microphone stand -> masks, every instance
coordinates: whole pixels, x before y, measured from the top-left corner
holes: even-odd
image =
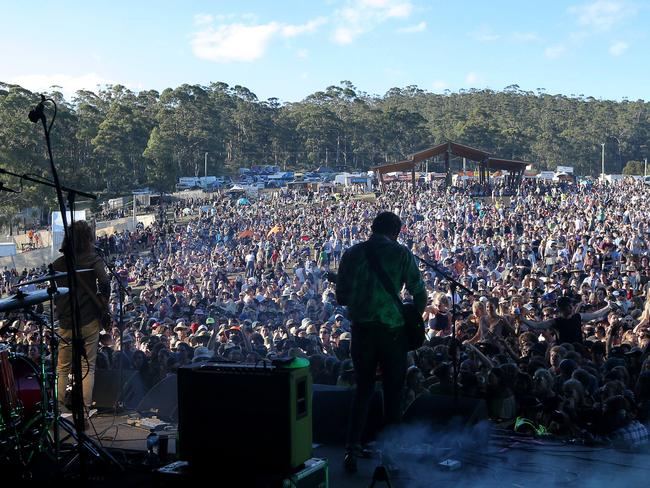
[[[433,270],[449,282],[451,292],[452,310],[452,339],[450,345],[450,352],[452,357],[453,379],[453,391],[456,404],[458,400],[458,373],[459,369],[458,362],[458,341],[456,337],[456,319],[457,307],[455,303],[457,288],[472,296],[474,292],[463,285],[449,274],[448,272],[442,269],[436,264],[420,257],[414,254],[415,258]]]
[[[37,178],[27,175],[20,175],[1,169],[0,173],[14,176],[46,186],[53,187],[56,191],[57,201],[61,214],[66,245],[63,253],[68,275],[72,329],[72,365],[71,370],[73,378],[72,391],[72,407],[75,435],[73,435],[78,442],[76,455],[67,463],[66,467],[70,466],[76,457],[79,461],[79,475],[82,480],[88,481],[87,462],[87,450],[98,457],[104,456],[115,463],[119,468],[123,469],[108,453],[94,447],[91,440],[85,435],[84,404],[82,386],[83,377],[81,359],[85,352],[81,330],[81,318],[77,292],[78,288],[74,250],[74,233],[73,229],[75,196],[79,195],[92,199],[97,199],[95,195],[78,191],[61,185],[52,154],[50,132],[55,120],[57,112],[56,103],[51,99],[47,99],[41,94],[41,101],[34,110],[30,111],[29,118],[31,122],[36,123],[40,120],[43,127],[52,177],[52,182],[42,178]],[[48,126],[44,110],[45,101],[50,101],[54,107],[54,114]],[[65,191],[67,194],[71,220],[69,224],[65,200],[63,195]],[[66,422],[59,419],[61,427],[67,430]]]
[[[72,410],[75,429],[82,434],[85,428],[82,384],[81,349],[83,345],[80,328],[80,310],[77,295],[77,286],[73,236],[74,210],[74,198],[75,192],[67,192],[71,215],[71,221],[68,226],[67,210],[63,195],[63,191],[54,162],[51,148],[50,131],[56,116],[56,104],[53,118],[48,128],[46,116],[43,111],[43,107],[46,100],[41,94],[41,101],[36,108],[29,115],[30,120],[35,123],[41,120],[45,136],[51,171],[63,225],[65,242],[64,257],[68,274],[68,280],[70,287],[70,296],[72,331],[72,365],[71,370],[73,379],[72,398],[73,406]],[[82,479],[86,477],[86,456],[81,448],[79,458]]]
[[[98,255],[108,269],[110,273],[116,280],[118,285],[119,325],[119,335],[120,343],[119,366],[120,388],[118,397],[115,403],[115,412],[116,414],[123,401],[123,344],[124,322],[124,311],[123,306],[124,298],[128,292],[122,283],[118,274],[116,273],[114,265],[110,264],[106,259],[102,250],[96,247],[97,256]]]

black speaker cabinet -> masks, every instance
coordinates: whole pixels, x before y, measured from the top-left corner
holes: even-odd
[[[170,374],[155,385],[145,394],[135,409],[143,415],[154,413],[161,419],[170,422],[176,422],[178,417],[177,374]]]
[[[144,394],[139,372],[125,369],[121,371],[118,369],[108,369],[110,370],[97,369],[95,372],[95,380],[93,392],[93,406],[100,409],[111,409],[115,408],[118,402],[122,402],[126,408],[133,408],[141,399]]]
[[[295,470],[311,457],[312,445],[312,383],[308,366],[296,368],[245,364],[215,363],[197,363],[178,368],[178,436],[179,459],[188,461],[191,471],[211,471],[224,469],[233,474],[255,477],[262,473],[283,473]]]
[[[339,386],[315,384],[313,388],[313,438],[316,443],[344,445],[346,439],[348,426],[355,389]],[[380,431],[383,425],[383,395],[381,390],[377,389],[372,395],[366,420],[365,429],[362,435],[362,441],[366,442],[374,439],[375,435]]]

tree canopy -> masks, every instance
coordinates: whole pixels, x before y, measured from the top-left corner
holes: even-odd
[[[151,90],[136,93],[121,85],[109,86],[96,92],[81,90],[69,101],[54,86],[47,95],[57,100],[59,110],[52,134],[54,156],[64,182],[71,187],[114,195],[147,185],[158,190],[171,190],[178,177],[202,174],[205,155],[208,161],[208,175],[232,173],[238,168],[271,163],[289,169],[307,169],[325,165],[363,170],[379,164],[397,161],[418,150],[449,140],[481,148],[496,156],[533,162],[540,169],[553,169],[558,165],[574,166],[577,174],[594,175],[600,173],[601,143],[605,143],[606,173],[621,173],[629,161],[644,161],[650,144],[649,102],[641,101],[611,101],[576,95],[549,95],[542,89],[522,92],[516,84],[499,91],[474,89],[436,94],[411,86],[390,89],[384,96],[368,95],[346,80],[335,86],[330,86],[298,102],[281,104],[275,97],[262,101],[246,87],[215,82],[207,86],[185,84],[159,92]],[[39,96],[19,86],[0,82],[0,165],[9,170],[47,175],[46,152],[40,128],[28,123],[27,114]],[[26,186],[17,206],[44,201],[37,189]]]

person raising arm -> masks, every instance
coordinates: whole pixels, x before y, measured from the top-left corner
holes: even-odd
[[[519,315],[519,319],[531,329],[538,330],[553,328],[559,332],[559,343],[567,342],[571,343],[576,342],[582,342],[582,323],[602,317],[611,310],[610,304],[592,313],[572,313],[571,300],[567,297],[560,297],[556,303],[558,311],[557,317],[548,320],[538,321],[529,320]]]

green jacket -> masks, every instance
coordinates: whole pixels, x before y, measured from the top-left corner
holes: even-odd
[[[390,278],[394,289],[400,293],[404,284],[412,296],[417,310],[422,313],[426,305],[426,292],[420,271],[411,252],[405,247],[383,235],[373,234],[368,241],[351,247],[344,253],[339,266],[336,289],[337,302],[348,307],[349,317],[354,323],[379,322],[392,328],[405,326],[402,314],[395,301],[382,285],[377,275],[370,267],[366,254],[365,245],[373,246],[379,262]]]

